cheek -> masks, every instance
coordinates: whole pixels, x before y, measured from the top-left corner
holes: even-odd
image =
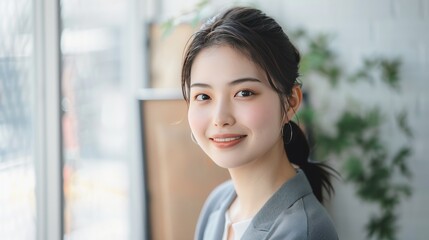
[[[207,124],[208,119],[208,116],[203,110],[190,106],[188,110],[188,122],[191,129],[194,135],[199,135],[204,134],[204,130]]]
[[[273,104],[274,101],[267,100],[267,101],[260,102],[257,104],[250,104],[245,111],[247,112],[242,114],[243,118],[247,125],[256,129],[263,129],[270,128],[275,129],[280,128],[281,124],[281,116],[280,108],[279,104]]]

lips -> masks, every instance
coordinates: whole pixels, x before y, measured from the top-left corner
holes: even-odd
[[[214,144],[216,147],[221,148],[227,148],[232,147],[236,145],[242,141],[247,135],[228,134],[224,134],[222,135],[216,135],[209,139],[214,143]]]
[[[212,138],[212,141],[217,142],[228,142],[240,139],[241,138],[243,137],[241,136],[237,136],[239,137],[235,137],[221,138]]]

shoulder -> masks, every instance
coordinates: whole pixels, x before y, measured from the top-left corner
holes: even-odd
[[[316,198],[313,193],[311,193],[297,200],[290,208],[286,209],[280,214],[276,220],[272,230],[272,239],[291,239],[322,240],[337,240],[338,238],[334,225],[329,215],[325,209]]]
[[[303,197],[303,202],[307,219],[308,224],[308,228],[307,230],[308,234],[311,238],[308,239],[328,239],[326,240],[334,239],[338,239],[337,233],[333,222],[331,218],[328,213],[324,207],[317,199],[313,194]]]
[[[200,218],[210,214],[212,212],[221,209],[232,196],[235,192],[233,184],[231,180],[229,180],[219,185],[210,193],[205,202],[201,211]]]
[[[235,192],[233,184],[231,180],[229,180],[217,186],[209,195],[205,203],[204,207],[206,208],[206,207],[210,208],[217,207],[219,208],[222,203]]]

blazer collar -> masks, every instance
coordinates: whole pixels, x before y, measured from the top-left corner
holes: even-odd
[[[222,202],[217,210],[210,214],[209,221],[214,223],[213,227],[208,231],[212,231],[213,232],[207,234],[208,237],[209,235],[209,239],[211,239],[215,240],[222,239],[225,226],[225,214],[233,201],[236,197],[236,193],[233,187],[231,187],[230,191],[227,195],[226,199]]]
[[[264,239],[269,230],[274,222],[282,211],[289,208],[299,199],[306,195],[312,193],[311,187],[303,171],[298,168],[296,176],[295,176],[283,184],[280,188],[264,205],[261,209],[254,217],[249,227],[244,234],[243,239]]]
[[[284,183],[276,193],[269,199],[255,216],[248,228],[245,232],[242,239],[264,239],[272,225],[282,211],[290,207],[299,199],[306,195],[311,193],[312,191],[311,187],[303,171],[298,168],[296,176],[295,176]],[[213,221],[214,224],[207,235],[212,239],[222,239],[225,225],[225,214],[232,202],[236,197],[236,191],[231,187],[231,192],[226,196],[228,196],[223,202],[217,210],[210,214],[209,221]]]

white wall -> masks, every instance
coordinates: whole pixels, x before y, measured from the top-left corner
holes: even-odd
[[[427,71],[429,67],[429,1],[423,0],[380,0],[376,1],[364,0],[343,1],[339,0],[306,0],[302,1],[279,1],[275,4],[267,4],[267,11],[271,12],[280,21],[293,27],[301,26],[311,31],[335,33],[336,37],[331,46],[337,50],[341,62],[353,69],[362,57],[377,54],[390,57],[400,57],[403,61],[401,78],[403,82],[402,99],[394,94],[387,94],[379,97],[383,98],[387,109],[396,109],[390,104],[408,108],[410,124],[414,130],[415,136],[413,140],[414,152],[410,165],[414,174],[413,183],[413,196],[401,206],[400,230],[399,239],[426,239],[429,234],[429,208],[427,204],[429,200],[429,190],[427,176],[429,169],[429,162],[424,151],[429,145],[429,128],[425,119],[429,116],[429,96],[426,92],[429,88],[429,75]],[[369,208],[356,199],[350,186],[342,184],[337,184],[337,193],[331,204],[331,212],[338,229],[341,239],[365,239],[363,227],[369,215]],[[392,136],[391,145],[399,144],[403,141]]]
[[[429,116],[429,96],[426,92],[429,88],[428,74],[429,64],[429,0],[348,0],[297,0],[283,1],[279,0],[261,1],[251,1],[276,19],[286,28],[302,27],[314,33],[321,32],[332,33],[336,36],[332,43],[332,47],[338,52],[340,61],[347,68],[356,68],[362,57],[377,54],[389,57],[400,57],[403,63],[401,77],[403,81],[403,89],[401,97],[387,93],[377,97],[385,102],[388,109],[398,110],[402,107],[408,107],[410,124],[414,130],[414,152],[410,164],[414,175],[413,182],[413,194],[411,198],[402,204],[400,211],[401,217],[399,239],[426,239],[429,234],[429,208],[427,204],[429,200],[429,182],[425,173],[429,171],[429,161],[424,152],[425,148],[429,147],[429,128],[426,120]],[[370,207],[357,200],[350,185],[338,183],[336,195],[331,204],[331,211],[340,235],[340,239],[357,240],[366,239],[363,226],[369,215]],[[182,1],[181,5],[171,0],[164,0],[160,9],[163,17],[178,13],[176,11],[191,6],[194,1]],[[384,133],[391,138],[393,145],[400,144],[402,139],[398,139],[390,133]],[[219,6],[228,1],[216,1],[215,5]]]

